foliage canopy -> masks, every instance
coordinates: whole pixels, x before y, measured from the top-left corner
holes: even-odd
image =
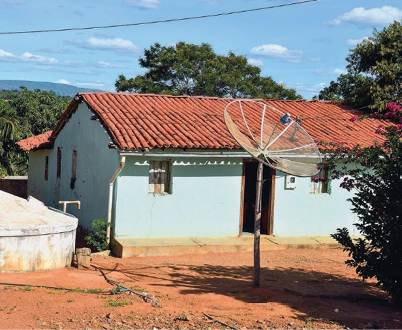
[[[374,29],[373,36],[364,40],[351,50],[346,59],[348,63],[347,67],[348,73],[340,76],[336,82],[332,81],[329,87],[324,88],[319,94],[319,99],[342,100],[355,107],[367,107],[381,111],[385,110],[387,102],[399,100],[402,98],[402,27],[401,22],[394,21],[392,24],[380,31]]]
[[[63,112],[71,101],[71,97],[59,97],[53,92],[49,92],[38,90],[30,91],[23,87],[18,91],[1,91],[0,96],[0,176],[5,175],[21,175],[26,174],[28,161],[28,155],[15,144],[19,140],[43,133],[47,131],[52,130]]]
[[[144,52],[144,56],[139,59],[140,66],[147,70],[145,74],[127,79],[124,75],[120,75],[115,84],[117,91],[125,91],[143,93],[182,95],[197,95],[242,98],[264,98],[297,99],[301,98],[294,89],[288,89],[277,83],[270,77],[262,77],[260,68],[249,64],[244,56],[238,56],[231,52],[227,56],[217,55],[209,44],[204,43],[200,45],[189,44],[180,42],[173,46],[162,46],[157,42]]]
[[[356,273],[364,279],[371,278],[376,278],[377,284],[390,294],[396,303],[402,304],[402,283],[401,279],[402,269],[402,131],[402,124],[385,127],[379,126],[376,132],[386,137],[385,143],[363,148],[357,147],[351,150],[345,147],[337,147],[331,160],[332,164],[340,161],[358,165],[351,168],[344,167],[333,172],[334,177],[343,177],[342,188],[355,192],[354,196],[348,200],[352,203],[352,211],[358,216],[358,221],[355,225],[363,237],[353,241],[346,228],[338,229],[336,233],[332,235],[348,252],[351,259],[346,262],[349,266],[356,268]],[[395,103],[391,103],[386,105],[389,110],[386,114],[386,118],[393,118],[400,122],[402,115],[402,107]]]

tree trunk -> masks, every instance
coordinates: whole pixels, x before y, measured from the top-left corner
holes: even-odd
[[[257,174],[256,191],[255,212],[254,235],[254,286],[257,287],[260,285],[260,238],[261,216],[261,203],[262,195],[263,173],[263,162],[258,162]]]

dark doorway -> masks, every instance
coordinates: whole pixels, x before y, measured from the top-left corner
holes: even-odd
[[[245,178],[244,189],[243,221],[243,226],[242,230],[243,234],[250,234],[254,233],[255,204],[256,192],[256,179],[258,163],[254,161],[252,162],[244,162],[244,174]],[[269,167],[265,166],[263,168],[263,175],[264,181],[263,185],[262,202],[261,230],[261,234],[272,234],[272,225],[270,221],[271,205],[270,206],[272,181],[272,171]]]

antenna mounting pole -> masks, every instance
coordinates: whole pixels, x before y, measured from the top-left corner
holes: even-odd
[[[257,174],[256,189],[255,213],[254,232],[254,273],[253,282],[255,287],[259,287],[260,283],[260,239],[261,217],[261,205],[262,195],[263,173],[263,166],[264,166],[262,162],[258,162]]]

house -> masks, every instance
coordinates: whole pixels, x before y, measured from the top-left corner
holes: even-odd
[[[221,237],[244,235],[253,231],[253,211],[257,164],[232,138],[223,122],[223,110],[233,99],[222,98],[116,93],[78,93],[63,114],[53,131],[20,141],[20,147],[29,151],[29,171],[28,194],[53,207],[60,207],[59,201],[80,200],[81,208],[69,207],[68,212],[76,216],[83,227],[90,228],[93,219],[106,219],[113,222],[113,239],[130,238]],[[338,180],[317,183],[308,178],[298,178],[289,187],[286,174],[264,167],[262,233],[283,236],[328,235],[340,227],[347,227],[352,234],[358,234],[352,224],[356,221],[347,198],[353,195],[340,187]],[[341,142],[348,146],[369,145],[382,138],[374,133],[380,121],[375,119],[352,123],[350,119],[359,112],[339,103],[312,101],[258,100],[300,119],[303,127],[315,139],[327,142]]]

